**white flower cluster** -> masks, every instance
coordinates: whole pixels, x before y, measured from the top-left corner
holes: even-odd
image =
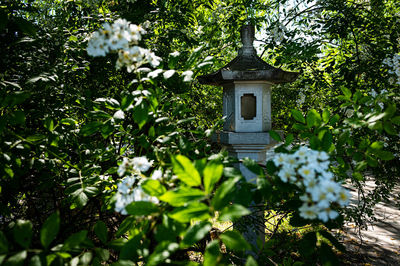
[[[127,172],[132,172],[134,175],[126,176],[117,186],[116,200],[115,207],[115,211],[119,212],[125,215],[127,215],[126,206],[135,201],[148,201],[157,204],[159,203],[158,198],[150,196],[144,192],[140,185],[142,180],[142,173],[148,171],[152,165],[154,161],[150,161],[145,157],[136,157],[132,159],[124,158],[117,171],[119,176],[123,176]],[[162,170],[155,170],[152,175],[150,179],[162,179]]]
[[[135,201],[145,201],[152,202],[158,204],[159,202],[157,198],[150,196],[144,192],[140,185],[141,184],[135,184],[137,181],[134,176],[128,176],[123,179],[121,183],[118,184],[118,190],[116,196],[115,211],[116,211],[124,215],[127,215],[126,206]]]
[[[146,157],[142,156],[143,157],[136,157],[132,159],[124,157],[122,162],[119,166],[117,172],[119,176],[123,176],[127,171],[137,173],[142,173],[148,171],[151,166],[152,166],[153,162],[154,161],[149,161]]]
[[[392,58],[388,57],[383,60],[383,64],[389,67],[389,72],[390,74],[394,74],[397,76],[397,80],[396,84],[399,85],[400,85],[400,54],[394,54]],[[389,81],[392,85],[394,82],[393,78],[392,77]]]
[[[284,40],[285,36],[285,31],[286,33],[287,29],[282,23],[278,22],[277,22],[276,26],[271,30],[271,34],[273,38],[273,39],[276,43],[280,43]]]
[[[335,219],[339,213],[331,208],[331,203],[336,203],[343,207],[349,203],[350,193],[333,179],[333,175],[329,170],[329,155],[325,152],[315,151],[303,146],[293,154],[286,154],[282,153],[276,154],[273,160],[274,164],[280,168],[278,175],[283,182],[289,182],[294,184],[306,192],[299,198],[303,201],[303,205],[299,208],[300,216],[306,219],[319,219],[326,222],[330,219]]]
[[[126,65],[128,73],[137,68],[142,64],[149,63],[154,67],[159,65],[161,59],[149,50],[138,46],[138,43],[146,32],[140,25],[131,24],[126,19],[117,19],[111,26],[108,22],[103,24],[103,28],[93,33],[89,40],[87,50],[88,54],[95,57],[98,56],[104,56],[111,51],[118,51],[119,56],[115,67],[118,69]]]

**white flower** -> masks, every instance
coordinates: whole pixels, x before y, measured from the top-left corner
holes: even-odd
[[[304,178],[314,178],[315,176],[315,172],[313,168],[307,165],[308,166],[304,165],[299,169],[298,168],[298,173]]]
[[[141,172],[146,172],[152,166],[153,162],[154,161],[147,161],[149,160],[145,157],[144,156],[140,157],[136,157],[132,159],[132,161],[133,169],[134,169]]]
[[[162,171],[160,170],[155,170],[152,175],[151,178],[152,179],[157,180],[162,178]]]
[[[322,180],[320,183],[322,191],[323,189],[327,199],[328,199],[331,201],[335,201],[336,199],[336,194],[339,192],[341,188],[339,184],[333,181],[329,180]]]
[[[314,205],[309,206],[307,203],[304,203],[299,209],[300,212],[300,216],[304,218],[305,219],[313,219],[317,218],[319,210],[318,209],[318,208]]]
[[[161,69],[157,69],[153,71],[148,73],[147,77],[153,79],[157,77],[157,76],[163,72],[163,70]]]
[[[123,111],[122,110],[118,110],[118,111],[114,113],[113,117],[114,119],[123,120],[125,117],[125,115]]]
[[[124,157],[122,162],[119,166],[117,172],[119,176],[123,176],[126,171],[127,167],[129,167],[130,163],[128,158]]]
[[[176,51],[172,53],[169,54],[174,57],[177,57],[181,54],[177,51]]]
[[[164,72],[163,75],[165,79],[169,79],[170,78],[174,75],[176,71],[174,70],[168,70]]]
[[[339,190],[337,194],[337,201],[341,206],[345,206],[349,204],[350,198],[350,194],[348,190],[343,188]]]
[[[324,222],[327,222],[329,219],[333,219],[337,218],[339,214],[335,211],[329,208],[327,208],[318,213],[318,218]]]
[[[286,183],[287,182],[293,178],[295,178],[296,174],[293,168],[287,167],[281,167],[283,168],[279,171],[278,175],[282,181]]]
[[[289,154],[288,153],[285,157],[283,164],[285,166],[290,167],[294,169],[298,167],[299,163],[298,159],[293,155]]]
[[[182,74],[184,77],[183,81],[185,82],[189,82],[192,81],[193,71],[187,70],[189,71],[184,71]]]
[[[277,167],[283,165],[284,161],[285,163],[286,157],[287,155],[282,153],[278,153],[278,154],[274,156],[273,160],[272,160],[273,162]]]

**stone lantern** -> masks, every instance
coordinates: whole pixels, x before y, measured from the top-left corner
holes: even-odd
[[[213,73],[205,75],[199,76],[198,79],[201,84],[214,85],[223,87],[223,115],[226,119],[222,130],[217,137],[219,142],[227,147],[230,154],[239,159],[248,157],[260,163],[265,163],[266,159],[266,152],[269,146],[273,144],[269,134],[271,127],[271,86],[275,84],[285,83],[294,81],[297,77],[299,73],[289,72],[275,68],[262,60],[257,54],[253,44],[255,32],[254,26],[250,25],[244,25],[241,29],[241,39],[243,46],[239,51],[238,56],[222,68]],[[239,168],[248,181],[255,176],[248,169],[239,163]]]

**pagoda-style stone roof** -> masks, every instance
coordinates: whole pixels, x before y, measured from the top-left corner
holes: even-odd
[[[266,81],[273,84],[285,83],[294,81],[298,77],[299,73],[295,72],[288,72],[274,67],[268,64],[258,56],[253,46],[255,31],[254,25],[244,25],[241,30],[241,38],[243,45],[239,51],[238,56],[222,68],[213,73],[205,75],[199,76],[198,79],[201,84],[216,85],[218,86],[235,81]]]

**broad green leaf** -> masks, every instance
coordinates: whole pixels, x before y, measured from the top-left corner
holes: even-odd
[[[75,203],[80,207],[84,207],[87,203],[89,199],[85,192],[83,188],[78,188],[80,189],[75,190],[71,195]],[[80,184],[79,185],[80,187]]]
[[[380,159],[385,160],[390,160],[394,159],[394,156],[392,152],[388,151],[381,150],[378,150],[374,151],[374,154],[378,156]]]
[[[81,256],[79,261],[80,261],[79,265],[90,265],[88,264],[92,261],[93,255],[89,250],[88,252],[86,252],[82,255]]]
[[[0,231],[0,254],[3,254],[8,252],[8,244],[9,246],[7,239],[2,231]]]
[[[249,158],[244,158],[243,161],[244,166],[245,166],[252,172],[258,175],[259,176],[264,176],[264,171],[261,166],[257,165],[259,164],[253,160]]]
[[[323,136],[322,141],[322,148],[323,150],[328,152],[330,148],[331,147],[333,142],[333,138],[332,134],[328,131],[327,130]]]
[[[294,135],[292,134],[288,134],[285,139],[285,146],[286,146],[290,145],[293,141],[294,139]]]
[[[50,244],[56,237],[59,231],[60,225],[60,217],[58,212],[55,212],[47,218],[42,227],[40,233],[40,240],[42,245],[46,250]]]
[[[95,225],[94,227],[94,231],[96,235],[100,240],[104,245],[107,241],[107,236],[108,232],[106,224],[102,221],[98,221]]]
[[[25,261],[28,255],[28,252],[25,250],[17,253],[8,258],[4,265],[7,266],[20,266],[24,265],[24,261]]]
[[[214,198],[213,198],[211,203],[215,210],[220,210],[226,206],[227,206],[232,195],[233,189],[234,191],[235,186],[240,179],[242,177],[235,177],[228,180],[221,184],[219,188],[216,190]]]
[[[146,201],[136,201],[131,203],[125,208],[129,215],[130,214],[136,216],[144,216],[149,215],[160,211],[156,204]]]
[[[36,143],[36,144],[44,140],[46,137],[45,135],[37,134],[35,135],[33,135],[26,138],[27,141],[29,142]]]
[[[177,207],[182,206],[189,203],[193,201],[197,201],[202,199],[206,196],[205,192],[198,189],[180,187],[180,188],[177,189],[172,191],[169,191],[162,195],[159,199],[170,204],[171,205]]]
[[[103,123],[99,121],[94,121],[84,125],[80,130],[80,134],[84,136],[89,136],[95,133],[100,130],[101,126],[102,128]]]
[[[241,205],[237,204],[233,204],[233,205],[225,207],[226,208],[222,209],[218,218],[221,221],[233,221],[236,219],[246,215],[250,214],[250,211],[248,209]]]
[[[54,120],[52,118],[48,117],[47,117],[44,122],[44,127],[50,131],[51,133],[54,129]]]
[[[174,173],[176,174],[181,181],[190,186],[200,186],[201,184],[201,179],[200,175],[197,170],[192,163],[188,158],[182,155],[178,155],[176,156],[171,158]]]
[[[148,111],[149,113],[148,107],[147,105],[142,103],[141,105],[135,106],[133,114],[134,121],[138,124],[140,130],[144,125],[145,125],[148,119]]]
[[[328,109],[324,109],[322,114],[322,118],[324,123],[328,123],[330,119],[330,113]]]
[[[88,231],[86,230],[82,230],[78,232],[73,234],[66,239],[62,248],[62,250],[66,251],[67,250],[71,250],[79,247],[83,241],[84,242],[87,238],[87,235]]]
[[[148,179],[143,182],[141,186],[144,191],[149,195],[158,197],[162,195],[166,192],[166,188],[162,185],[160,181],[151,179]]]
[[[291,109],[291,113],[295,120],[301,123],[305,124],[306,121],[302,113],[299,111],[295,109]]]
[[[333,126],[334,125],[339,121],[340,117],[338,114],[335,114],[335,115],[331,117],[329,121],[329,125]]]
[[[300,241],[299,250],[302,255],[306,257],[308,257],[315,252],[317,241],[317,236],[315,232],[308,232]]]
[[[385,121],[383,125],[384,130],[389,134],[392,135],[396,135],[398,134],[395,128],[391,122],[389,121]]]
[[[162,242],[157,245],[157,246],[154,251],[150,256],[146,265],[151,266],[159,265],[160,264],[164,261],[171,255],[180,247],[177,243],[166,242]]]
[[[306,118],[307,122],[307,126],[310,128],[314,126],[319,127],[321,124],[321,119],[322,121],[320,114],[315,110],[313,109],[309,111]]]
[[[207,245],[204,256],[204,266],[212,266],[219,265],[221,258],[222,257],[220,251],[219,243],[217,240],[213,240]]]
[[[29,247],[31,242],[33,233],[32,228],[33,227],[31,222],[30,221],[22,220],[17,220],[13,229],[13,233],[14,239],[17,243],[25,249]]]
[[[71,118],[66,118],[61,120],[60,119],[60,124],[69,125],[74,125],[78,123],[73,119]]]
[[[282,140],[281,136],[275,131],[271,130],[269,132],[270,137],[278,142],[281,142]]]
[[[209,194],[213,191],[214,185],[219,181],[222,176],[223,172],[223,165],[215,162],[211,162],[209,163],[208,163],[203,171],[204,178],[203,179],[205,190],[206,193]]]
[[[212,226],[210,222],[206,221],[202,221],[191,226],[185,234],[182,240],[181,245],[183,247],[187,247],[192,245],[204,238],[205,235],[211,230]]]
[[[247,258],[245,266],[258,266],[258,264],[256,260],[251,256],[247,256],[249,257]]]
[[[400,125],[400,116],[397,116],[393,118],[392,117],[391,121],[393,124]]]
[[[373,142],[370,146],[372,149],[377,150],[381,150],[384,146],[383,142],[377,141],[375,142]]]
[[[186,223],[191,221],[192,219],[197,220],[205,220],[209,218],[210,218],[209,209],[209,207],[203,203],[198,202],[194,202],[184,207],[180,207],[176,208],[172,211],[169,213],[169,217],[178,221],[182,223]]]
[[[351,91],[347,88],[343,87],[341,87],[341,89],[346,99],[350,100],[352,95]]]
[[[15,17],[14,20],[19,29],[26,34],[32,36],[32,37],[35,36],[36,32],[36,28],[35,28],[34,24],[27,20],[21,17]]]
[[[110,254],[109,250],[101,248],[96,248],[94,249],[97,257],[102,261],[107,261],[109,259],[110,255]]]
[[[29,264],[29,266],[43,266],[47,264],[42,263],[41,258],[39,255],[38,255],[33,255],[35,256],[31,257]]]
[[[241,234],[235,231],[227,231],[220,235],[220,237],[223,242],[227,247],[228,248],[235,251],[244,251],[249,250],[251,249],[251,245],[247,242]]]

